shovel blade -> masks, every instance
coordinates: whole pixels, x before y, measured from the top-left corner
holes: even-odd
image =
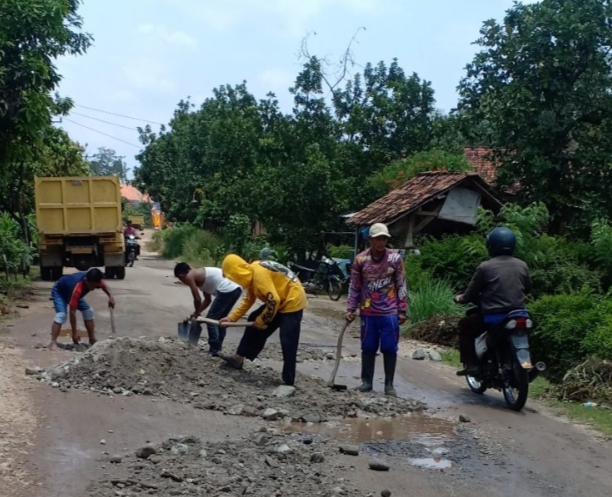
[[[178,338],[181,340],[186,342],[188,339],[189,334],[190,324],[188,321],[178,322]]]
[[[188,339],[189,343],[193,346],[197,346],[202,330],[202,325],[196,321],[192,321],[190,324],[188,334]]]

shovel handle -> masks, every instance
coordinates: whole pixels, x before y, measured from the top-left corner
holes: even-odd
[[[333,387],[335,380],[336,375],[338,370],[341,358],[343,337],[347,328],[351,324],[349,321],[345,321],[342,329],[339,335],[337,344],[335,364],[330,377],[328,384],[328,386]]]
[[[248,327],[253,326],[254,322],[232,322],[228,323],[224,323],[222,327]],[[210,324],[218,326],[221,326],[218,320],[202,317],[198,317],[195,321],[206,324]]]
[[[111,329],[112,331],[111,336],[114,337],[116,336],[116,331],[114,317],[114,309],[113,307],[109,307],[110,315]]]

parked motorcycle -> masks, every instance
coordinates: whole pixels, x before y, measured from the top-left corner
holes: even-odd
[[[125,265],[132,268],[137,257],[139,250],[139,246],[136,239],[135,235],[128,235],[126,239],[125,260]]]
[[[307,293],[316,295],[326,290],[330,299],[334,301],[339,300],[343,293],[346,279],[345,275],[338,265],[336,261],[324,256],[317,262],[315,269],[305,267],[292,262],[288,263],[290,269],[297,274],[306,292]]]
[[[478,394],[482,394],[491,387],[502,391],[507,406],[514,411],[519,411],[524,407],[528,397],[529,385],[546,367],[542,361],[532,365],[529,343],[529,335],[533,329],[533,322],[528,311],[523,309],[510,312],[498,322],[490,325],[488,330],[476,339],[476,352],[480,362],[480,373],[473,376],[466,376],[467,384],[472,391]]]

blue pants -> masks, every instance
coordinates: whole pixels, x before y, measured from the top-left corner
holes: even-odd
[[[236,303],[240,298],[242,294],[241,288],[237,288],[231,292],[224,293],[218,292],[207,314],[207,318],[218,320],[228,315]],[[217,353],[221,351],[226,334],[226,328],[221,328],[215,325],[207,324],[210,352]]]
[[[361,340],[362,352],[377,353],[379,348],[383,354],[397,355],[400,332],[399,321],[397,315],[386,315],[382,316],[361,316]]]
[[[56,314],[54,322],[61,325],[67,322],[69,302],[66,302],[59,293],[59,292],[54,284],[51,294]],[[83,297],[78,301],[78,310],[82,313],[84,321],[89,321],[94,319],[94,311]]]

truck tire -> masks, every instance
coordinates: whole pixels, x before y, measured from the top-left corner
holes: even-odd
[[[42,266],[41,264],[40,268],[41,278],[42,281],[53,281],[53,268],[48,266]]]
[[[63,275],[63,267],[59,266],[61,267],[53,267],[52,270],[52,280],[55,281],[59,280]]]
[[[117,268],[111,267],[106,267],[105,270],[105,279],[114,279],[116,272],[115,274],[115,269]]]
[[[115,274],[117,278],[117,279],[122,280],[124,279],[126,274],[126,270],[125,266],[120,266],[115,268]]]

